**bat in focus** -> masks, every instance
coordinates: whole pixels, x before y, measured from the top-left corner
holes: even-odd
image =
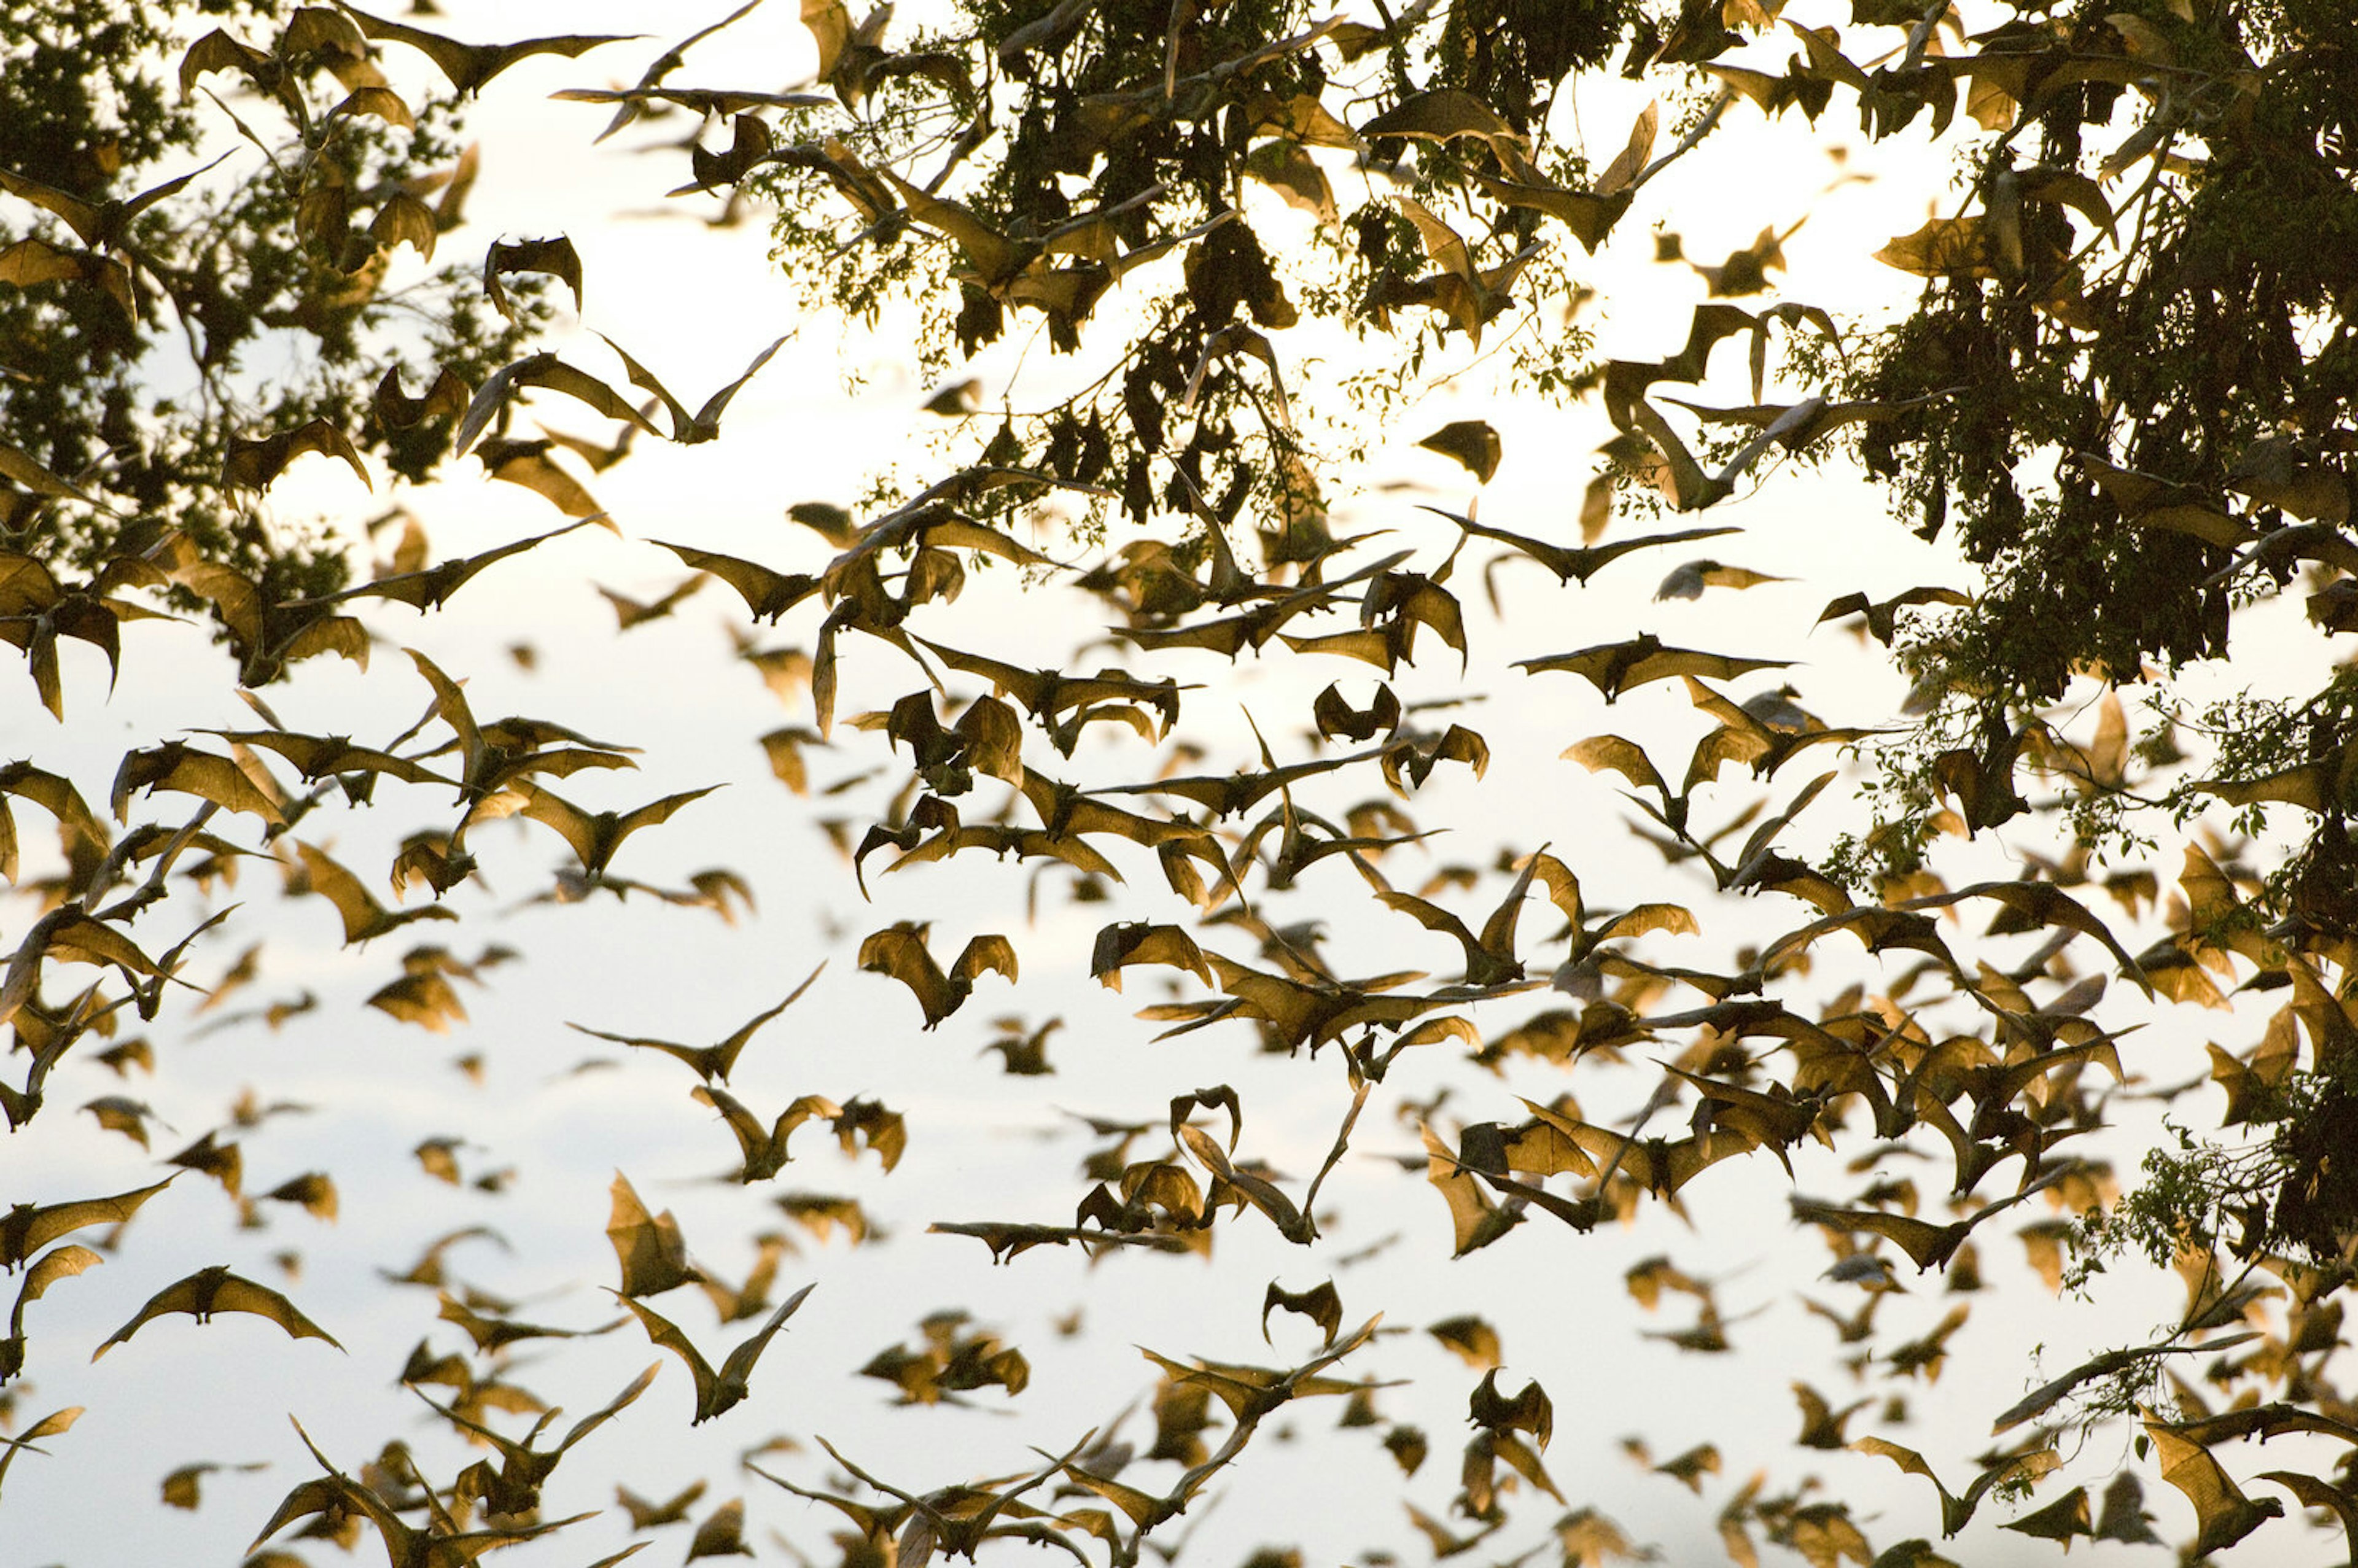
[[[221,1312],[238,1312],[261,1316],[277,1325],[292,1337],[319,1337],[341,1351],[343,1347],[334,1337],[303,1314],[286,1295],[231,1272],[225,1265],[204,1268],[155,1294],[127,1324],[99,1346],[91,1358],[95,1362],[115,1346],[128,1340],[137,1329],[154,1318],[172,1313],[188,1313],[202,1323]]]
[[[676,1325],[617,1292],[612,1293],[640,1319],[653,1345],[676,1354],[687,1366],[696,1382],[696,1411],[691,1424],[699,1424],[726,1411],[747,1397],[749,1379],[755,1362],[777,1332],[815,1288],[815,1284],[804,1286],[777,1309],[761,1329],[731,1350],[717,1372]]]

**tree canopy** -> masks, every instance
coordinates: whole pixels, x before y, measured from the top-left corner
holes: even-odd
[[[1058,1550],[1083,1562],[1634,1556],[1677,1515],[1736,1561],[1909,1565],[2104,1542],[2288,1560],[2358,1524],[2339,1329],[2356,1236],[2358,694],[2337,641],[2358,628],[2349,474],[2358,260],[2358,73],[2338,0],[1559,4],[1531,0],[980,0],[699,16],[687,33],[512,38],[496,10],[72,0],[0,19],[0,634],[25,656],[0,782],[8,1147],[0,1508],[88,1551],[160,1488],[254,1563],[309,1563],[373,1531],[394,1563],[616,1561],[644,1548],[879,1565]],[[556,69],[555,132],[654,151],[628,178],[717,225],[767,223],[777,295],[708,392],[598,312],[619,251],[476,210],[481,171],[522,152],[468,126]],[[918,380],[855,491],[807,487],[764,393],[820,333],[893,347]],[[1915,296],[1819,295],[1798,262],[1834,204],[1790,150],[1851,152],[1929,218],[1864,255]],[[434,506],[485,479],[554,510],[471,553],[438,553]],[[590,646],[499,641],[589,587],[582,562],[641,573]],[[705,517],[658,509],[631,474],[708,472],[750,443],[781,460]],[[1762,524],[1805,492],[1888,504],[1824,559]],[[168,1474],[126,1476],[96,1440],[110,1403],[189,1450]],[[1614,1404],[1585,1380],[1660,1354],[1704,1393]],[[1700,190],[1764,228],[1706,261]],[[674,633],[722,603],[733,655]],[[292,1416],[266,1453],[227,1407]],[[460,1075],[414,1060],[416,1038],[449,1034]]]

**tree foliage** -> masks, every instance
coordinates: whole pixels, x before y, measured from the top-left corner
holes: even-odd
[[[466,1022],[469,985],[514,954],[417,940],[500,916],[521,843],[561,853],[537,903],[701,909],[734,923],[752,900],[737,868],[642,881],[671,823],[725,808],[714,784],[654,795],[595,707],[494,719],[430,618],[492,568],[542,570],[607,516],[575,463],[742,438],[730,408],[787,341],[743,344],[742,373],[699,403],[609,340],[612,367],[541,345],[601,263],[569,236],[497,237],[468,223],[470,103],[543,57],[575,61],[610,133],[693,123],[674,195],[763,208],[816,319],[912,334],[940,431],[848,506],[796,493],[789,542],[753,558],[703,543],[642,541],[719,581],[742,653],[798,709],[759,737],[770,773],[806,796],[818,758],[857,815],[811,819],[835,834],[860,893],[997,861],[986,910],[960,904],[841,935],[871,1016],[946,1037],[1025,968],[1169,983],[1138,1011],[1190,1088],[1091,1122],[1068,1199],[1044,1210],[913,1216],[892,1247],[1041,1268],[1051,1249],[1142,1271],[1213,1255],[1218,1289],[1258,1304],[1270,1366],[1237,1346],[1148,1350],[1109,1425],[1040,1422],[981,1469],[946,1477],[922,1439],[884,1459],[837,1451],[826,1410],[753,1473],[839,1517],[847,1563],[1058,1548],[1089,1564],[1176,1551],[1314,1400],[1412,1478],[1453,1438],[1385,1411],[1401,1359],[1351,1274],[1360,1186],[1347,1158],[1399,1126],[1445,1213],[1402,1245],[1462,1258],[1687,1218],[1709,1233],[1714,1193],[1792,1185],[1793,1246],[1833,1254],[1808,1306],[1861,1347],[1859,1401],[1797,1382],[1801,1448],[1847,1448],[1931,1483],[1902,1526],[1828,1475],[1758,1451],[1749,1483],[1709,1484],[1737,1562],[1931,1563],[1985,1506],[2062,1547],[2154,1541],[2134,1466],[2093,1500],[2074,1435],[2118,1431],[2192,1505],[2188,1554],[2285,1551],[2293,1501],[2358,1533],[2334,1381],[2358,1184],[2358,709],[2332,641],[2358,627],[2348,532],[2358,76],[2332,0],[2109,0],[2001,16],[1856,0],[1846,18],[1761,0],[1684,5],[1426,0],[1318,14],[1293,0],[962,0],[900,17],[803,0],[811,80],[736,59],[723,86],[682,87],[754,6],[665,47],[598,34],[481,45],[351,6],[76,2],[0,18],[0,629],[59,726],[0,771],[11,1137],[149,1142],[156,1111],[101,1075],[170,1082],[203,1014],[264,968],[247,943],[207,988],[185,978],[261,918],[238,898],[324,899],[347,947],[408,949],[364,1000],[426,1032]],[[368,1461],[290,1413],[313,1468],[254,1521],[256,1562],[373,1529],[394,1562],[617,1559],[619,1520],[543,1517],[609,1422],[645,1435],[665,1361],[542,1447],[557,1412],[514,1375],[600,1332],[572,1301],[557,1325],[460,1280],[449,1233],[404,1273],[439,1315],[395,1373],[437,1424]],[[1827,722],[1801,707],[1789,650],[1675,641],[1671,619],[1606,642],[1559,636],[1596,615],[1628,565],[1743,529],[1665,517],[1774,498],[1786,472],[1854,458],[1893,498],[1901,526],[1953,547],[1960,580],[1872,587],[1825,605],[1819,622],[1856,619],[1917,689],[1900,709]],[[339,1213],[337,1171],[245,1190],[271,1108],[243,1104],[164,1161],[174,1177],[99,1191],[10,1194],[0,1264],[21,1272],[0,1372],[70,1387],[88,1342],[101,1355],[219,1313],[276,1325],[290,1357],[372,1346],[229,1237],[141,1306],[90,1272],[220,1187],[254,1228],[263,1204]],[[1703,264],[1649,189],[1682,165],[1737,170],[1764,118],[1927,138],[1958,177],[1874,259],[1924,281],[1911,308],[1878,316],[1784,291],[1790,223]],[[783,1231],[752,1236],[757,1262],[737,1289],[616,1173],[611,1324],[685,1364],[688,1424],[741,1422],[826,1308],[831,1252],[806,1271]],[[888,1103],[905,1085],[798,1085],[782,1108],[730,1081],[818,975],[728,1033],[683,1041],[575,1023],[727,1128],[733,1178],[816,1241],[882,1242],[861,1203],[780,1181],[828,1137],[887,1173],[927,1161],[928,1127]],[[2133,1258],[2176,1271],[2183,1303],[2154,1332],[2107,1316],[2107,1346],[2010,1403],[1978,1389],[1998,1444],[1942,1481],[1978,1435],[1904,1445],[1905,1385],[1932,1379],[1968,1306],[1875,1322],[1887,1298],[1979,1285],[2003,1231],[2030,1269],[2104,1306]],[[1411,1503],[1435,1557],[1534,1541],[1570,1565],[1635,1549],[1549,1473],[1561,1385],[1508,1391],[1483,1302],[1428,1336],[1481,1372],[1446,1520]],[[1518,454],[1487,416],[1425,430],[1434,387],[1489,373],[1503,390],[1593,406],[1605,422],[1557,518],[1383,502],[1381,533],[1332,524],[1386,446],[1410,438],[1476,490]],[[469,454],[569,521],[438,562],[411,519],[371,565],[373,523],[287,514],[273,488],[304,457],[343,462],[373,488],[449,476]],[[1577,692],[1582,723],[1550,791],[1635,816],[1500,821],[1482,721],[1452,675]],[[211,707],[123,749],[64,643],[92,645],[120,686],[168,684],[145,660],[168,617],[203,618],[255,719],[230,728]],[[889,1384],[919,1419],[1035,1390],[1033,1356],[960,1308],[843,1371]],[[1606,353],[1591,276],[1635,246],[1703,289],[1651,360]],[[2239,626],[2288,636],[2276,600],[2300,578],[2311,665],[2277,692],[2180,696],[2217,671]],[[423,715],[359,741],[283,725],[323,654]],[[978,625],[952,604],[1080,594],[1120,652],[1092,675],[1076,653],[1039,668],[1045,616]],[[1657,1334],[1682,1353],[1731,1348],[1719,1281],[1666,1256],[1630,1268],[1637,1303],[1690,1301],[1693,1326]],[[1361,671],[1236,736],[1208,717],[1223,671]],[[26,1421],[0,1473],[48,1485],[74,1450],[76,1404]],[[1307,1168],[1280,1169],[1260,1114],[1306,1080],[1324,1126]],[[1655,601],[1723,599],[1784,579],[1713,557],[1676,564]],[[1055,1072],[1057,1019],[992,1023],[985,1049],[1015,1078]],[[741,1498],[703,1514],[688,1555],[752,1552]],[[1699,1495],[1747,1433],[1653,1464]],[[686,1521],[706,1482],[665,1503],[620,1498],[633,1532]],[[621,628],[674,612],[705,576],[644,602],[607,589]],[[614,427],[611,444],[521,429],[553,408]],[[415,1150],[421,1182],[469,1173],[454,1138]],[[2285,1467],[2238,1476],[2247,1438],[2295,1437]],[[1625,881],[1605,840],[1649,839],[1667,863]],[[1230,1256],[1283,1247],[1280,1280],[1233,1280]],[[1575,99],[1660,96],[1605,131]],[[698,1286],[723,1328],[641,1299]],[[295,1040],[311,1003],[233,1021]]]

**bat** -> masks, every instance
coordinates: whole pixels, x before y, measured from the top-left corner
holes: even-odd
[[[819,590],[822,579],[806,573],[784,574],[745,559],[658,540],[650,540],[679,557],[688,566],[719,578],[741,593],[752,618],[774,624],[785,612]]]
[[[1941,1498],[1943,1537],[1953,1538],[1970,1519],[1982,1498],[1994,1487],[2006,1487],[2011,1494],[2024,1489],[2061,1465],[2062,1458],[2050,1445],[2001,1456],[1986,1465],[1961,1494],[1952,1495],[1920,1454],[1879,1437],[1866,1437],[1847,1444],[1851,1449],[1888,1458],[1904,1472],[1921,1476],[1934,1486]]]
[[[672,1498],[661,1503],[652,1502],[618,1485],[616,1488],[616,1501],[628,1516],[633,1531],[643,1531],[686,1520],[687,1511],[706,1492],[708,1484],[700,1478]]]
[[[425,613],[440,608],[449,598],[478,574],[500,561],[594,523],[620,535],[604,513],[596,513],[557,528],[469,557],[446,561],[423,570],[387,577],[315,600],[289,601],[304,605],[337,603],[361,597],[383,598],[406,603]]]
[[[499,1547],[522,1543],[594,1516],[590,1512],[517,1529],[464,1530],[436,1487],[421,1487],[429,1523],[425,1530],[410,1525],[375,1487],[348,1476],[333,1466],[296,1421],[296,1430],[327,1475],[299,1485],[289,1493],[247,1550],[254,1553],[262,1542],[297,1519],[319,1515],[330,1519],[363,1517],[375,1528],[395,1568],[446,1563],[469,1563]],[[407,1465],[409,1483],[418,1484],[415,1463]]]
[[[193,795],[226,810],[254,816],[273,827],[287,827],[286,816],[269,794],[233,759],[193,750],[182,741],[169,741],[160,746],[124,752],[111,791],[111,806],[118,823],[127,823],[131,799],[137,794],[162,791]]]
[[[261,491],[272,484],[296,457],[314,453],[338,458],[347,462],[368,488],[373,488],[365,466],[348,436],[322,416],[297,427],[256,439],[233,438],[228,443],[221,478],[223,486]]]
[[[69,1430],[85,1411],[83,1406],[70,1406],[54,1411],[29,1425],[20,1436],[0,1437],[0,1482],[4,1482],[7,1470],[20,1452],[45,1453],[31,1445],[40,1438],[56,1435]]]
[[[1070,755],[1072,736],[1087,716],[1085,710],[1072,727],[1059,727],[1056,717],[1069,709],[1086,710],[1103,703],[1122,703],[1152,708],[1162,719],[1161,732],[1152,739],[1161,740],[1177,723],[1180,691],[1197,687],[1180,686],[1173,676],[1149,682],[1115,668],[1101,669],[1095,676],[1084,676],[1053,669],[1026,670],[1011,664],[949,648],[918,636],[912,639],[953,668],[990,680],[997,696],[1012,697],[1057,738],[1059,750]]]
[[[611,339],[599,334],[622,361],[631,382],[660,401],[673,423],[670,438],[680,444],[698,444],[717,438],[719,422],[730,402],[794,334],[782,335],[755,356],[743,373],[716,392],[692,416],[665,385]]]
[[[681,807],[713,792],[719,784],[670,795],[624,813],[604,812],[590,813],[539,785],[519,782],[509,786],[525,797],[519,814],[556,830],[579,858],[584,875],[593,881],[602,876],[610,860],[625,838],[639,829],[665,821]]]
[[[439,1320],[454,1324],[470,1336],[480,1352],[490,1354],[528,1339],[594,1336],[619,1327],[622,1319],[593,1330],[568,1329],[532,1324],[477,1312],[445,1292],[439,1295]]]
[[[641,600],[600,585],[592,585],[615,611],[618,618],[618,632],[626,632],[653,621],[669,617],[679,604],[700,589],[708,579],[708,573],[697,572],[655,600]]]
[[[0,1384],[5,1384],[23,1370],[27,1344],[24,1325],[25,1311],[33,1301],[39,1299],[57,1280],[76,1276],[103,1262],[96,1251],[70,1243],[46,1253],[30,1266],[10,1314],[9,1334],[0,1340]]]
[[[149,208],[173,195],[222,160],[218,158],[200,168],[154,186],[127,199],[92,202],[13,170],[0,167],[0,189],[45,210],[63,222],[89,249],[126,248],[129,223]]]
[[[804,1095],[792,1101],[771,1127],[764,1129],[751,1110],[727,1092],[708,1083],[691,1090],[691,1097],[720,1112],[740,1144],[743,1160],[737,1179],[746,1184],[773,1178],[789,1159],[788,1141],[792,1133],[806,1121],[821,1116],[834,1121],[845,1115],[844,1108],[820,1096]]]
[[[62,1236],[93,1225],[127,1223],[147,1200],[168,1186],[177,1174],[153,1185],[108,1197],[71,1201],[52,1205],[14,1204],[0,1218],[0,1270],[12,1271],[24,1266],[31,1256]]]
[[[1606,545],[1575,547],[1559,546],[1478,522],[1474,516],[1424,504],[1420,508],[1448,519],[1468,535],[1476,535],[1506,544],[1555,573],[1561,582],[1585,582],[1606,565],[1634,551],[1714,537],[1742,531],[1733,526],[1704,527],[1622,540]]]
[[[474,45],[367,14],[338,0],[338,5],[370,38],[404,44],[424,52],[462,97],[473,97],[487,82],[523,59],[548,52],[574,59],[596,47],[617,41],[630,41],[644,35],[594,36],[574,35],[546,37],[501,45]]]
[[[1705,676],[1726,680],[1759,669],[1787,667],[1792,661],[1748,658],[1665,646],[1650,633],[1623,643],[1597,645],[1568,654],[1517,662],[1516,667],[1532,672],[1557,671],[1577,674],[1590,680],[1609,703],[1637,686],[1677,676]]]
[[[541,1489],[567,1451],[635,1400],[653,1382],[661,1366],[653,1362],[608,1405],[576,1422],[552,1450],[538,1450],[531,1444],[556,1420],[558,1411],[546,1411],[521,1443],[507,1439],[454,1409],[436,1403],[420,1392],[419,1398],[449,1422],[499,1451],[500,1464],[494,1468],[488,1460],[479,1461],[460,1472],[452,1487],[459,1499],[483,1502],[487,1513],[493,1516],[528,1515],[539,1508]]]
[[[611,1205],[606,1233],[618,1257],[621,1277],[620,1293],[626,1298],[660,1293],[703,1279],[702,1272],[688,1261],[684,1238],[675,1217],[667,1210],[658,1217],[646,1210],[626,1177],[618,1171],[611,1188]]]
[[[312,1172],[297,1176],[261,1195],[265,1198],[298,1205],[316,1217],[332,1222],[339,1213],[339,1196],[331,1178],[323,1173]]]
[[[1896,634],[1898,614],[1902,609],[1929,604],[1969,607],[1972,599],[1959,590],[1935,586],[1912,588],[1884,600],[1871,601],[1864,592],[1854,592],[1830,600],[1818,617],[1817,624],[1857,615],[1865,619],[1866,632],[1887,647],[1890,646]]]
[[[742,1538],[744,1508],[742,1498],[722,1504],[698,1525],[689,1544],[685,1561],[691,1562],[698,1558],[728,1555],[754,1555]]]
[[[323,897],[334,906],[342,923],[345,946],[362,944],[420,919],[457,920],[456,913],[438,903],[395,912],[383,907],[356,875],[319,849],[300,840],[294,840],[301,863],[300,887],[290,887],[289,892],[308,892]]]
[[[658,1050],[686,1064],[707,1083],[726,1083],[741,1054],[759,1029],[797,1000],[815,982],[827,966],[824,961],[780,1003],[754,1016],[728,1037],[714,1045],[695,1047],[655,1039],[620,1035],[569,1022],[568,1027],[590,1036],[631,1046]]]
[[[279,1325],[291,1338],[319,1337],[340,1351],[343,1348],[333,1336],[308,1319],[282,1293],[232,1273],[225,1265],[204,1268],[155,1294],[133,1318],[99,1346],[91,1357],[94,1363],[113,1347],[128,1340],[139,1327],[157,1317],[173,1313],[188,1313],[203,1324],[218,1312],[235,1312],[259,1315]]]
[[[2249,1499],[2206,1447],[2161,1422],[2148,1410],[2142,1428],[2151,1442],[2164,1480],[2186,1495],[2197,1512],[2199,1533],[2194,1546],[2198,1555],[2223,1551],[2257,1529],[2266,1519],[2282,1516],[2282,1505],[2274,1498]],[[2304,1504],[2311,1498],[2296,1489]]]
[[[639,1318],[652,1344],[677,1355],[692,1373],[696,1383],[695,1425],[726,1411],[745,1399],[753,1365],[776,1333],[815,1288],[815,1283],[804,1286],[781,1305],[757,1332],[730,1351],[718,1373],[676,1325],[618,1292],[610,1292]]]
[[[946,976],[925,946],[926,926],[903,924],[871,935],[861,943],[858,963],[863,971],[883,974],[908,986],[918,1001],[929,1031],[964,1004],[980,973],[993,969],[1011,981],[1017,975],[1017,957],[1010,941],[1001,935],[978,935],[968,941]]]

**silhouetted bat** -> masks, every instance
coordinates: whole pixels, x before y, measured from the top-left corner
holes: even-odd
[[[424,52],[462,96],[474,96],[486,82],[518,62],[537,54],[553,53],[573,58],[607,42],[628,41],[644,35],[590,36],[576,35],[546,37],[501,45],[471,45],[416,27],[371,16],[338,0],[339,5],[370,38],[403,43]]]
[[[741,1052],[760,1028],[801,998],[826,968],[825,961],[778,1004],[754,1016],[719,1044],[699,1048],[652,1038],[626,1036],[568,1022],[568,1027],[589,1035],[630,1046],[658,1050],[685,1063],[708,1083],[717,1080],[726,1083]]]
[[[1899,1246],[1922,1271],[1944,1265],[1978,1224],[2055,1184],[2063,1173],[2055,1172],[1958,1221],[1941,1226],[1906,1215],[1879,1210],[1846,1210],[1799,1196],[1790,1199],[1795,1220],[1814,1223],[1843,1232],[1868,1231],[1884,1237]]]
[[[616,1500],[628,1516],[633,1531],[650,1530],[665,1525],[685,1521],[688,1509],[702,1497],[708,1488],[708,1483],[700,1478],[672,1498],[661,1503],[651,1502],[618,1485],[616,1488]]]
[[[1726,680],[1759,669],[1788,666],[1791,661],[1732,656],[1664,646],[1651,633],[1624,643],[1598,645],[1573,653],[1517,662],[1516,667],[1532,672],[1557,671],[1578,674],[1590,680],[1610,703],[1633,687],[1677,676],[1707,676]]]
[[[0,168],[0,189],[47,211],[62,220],[83,243],[93,250],[124,245],[129,223],[146,209],[173,195],[222,160],[217,158],[202,168],[152,187],[127,199],[92,202],[10,169]]]
[[[843,1108],[818,1095],[796,1097],[766,1130],[750,1109],[728,1092],[707,1084],[691,1090],[691,1097],[719,1111],[741,1147],[742,1162],[737,1179],[746,1184],[773,1178],[789,1159],[788,1143],[792,1132],[806,1121],[816,1118],[838,1119],[844,1115]]]
[[[342,922],[345,946],[362,944],[419,919],[458,919],[456,913],[439,904],[427,904],[414,909],[390,911],[381,904],[352,872],[308,843],[295,840],[308,890],[333,903]]]
[[[606,1406],[576,1422],[552,1450],[537,1450],[531,1444],[560,1412],[546,1410],[522,1443],[507,1439],[452,1408],[438,1404],[420,1392],[419,1397],[445,1419],[499,1451],[501,1464],[495,1468],[485,1459],[469,1466],[459,1474],[452,1489],[460,1499],[481,1501],[490,1516],[528,1515],[539,1507],[541,1489],[566,1451],[636,1400],[655,1379],[661,1362],[651,1364]]]
[[[602,333],[599,334],[622,361],[631,382],[660,401],[672,421],[671,439],[681,444],[698,444],[718,438],[718,422],[730,401],[792,336],[781,336],[757,355],[739,377],[714,393],[694,415],[690,415],[674,395],[636,360]]]
[[[774,624],[782,615],[819,590],[821,579],[806,573],[785,574],[741,558],[658,540],[648,541],[672,551],[689,566],[721,579],[742,596],[752,618]]]
[[[574,397],[605,416],[638,426],[652,435],[663,434],[626,398],[602,380],[558,360],[554,352],[542,351],[514,362],[492,373],[474,395],[452,436],[452,457],[463,456],[518,387],[543,387]]]
[[[438,609],[449,597],[479,573],[503,559],[594,523],[618,533],[603,513],[599,513],[550,531],[471,556],[446,561],[423,570],[385,578],[315,600],[289,601],[297,604],[331,604],[362,597],[384,598],[408,603],[422,612]]]
[[[623,840],[636,830],[666,821],[676,810],[722,786],[717,785],[670,795],[624,813],[604,812],[590,813],[539,785],[518,782],[509,786],[525,796],[519,814],[557,830],[576,854],[585,875],[592,879],[601,876]]]
[[[1011,980],[1017,972],[1017,958],[1011,943],[1001,935],[976,935],[961,950],[949,973],[945,975],[925,946],[925,927],[899,925],[868,935],[858,954],[861,970],[883,974],[906,985],[920,1003],[929,1031],[963,1004],[979,974],[993,969]]]
[[[75,1230],[99,1224],[118,1224],[130,1220],[146,1201],[169,1185],[174,1176],[162,1182],[114,1196],[67,1202],[47,1206],[15,1204],[0,1218],[0,1270],[14,1271],[50,1242]]]
[[[43,1255],[28,1270],[11,1313],[8,1335],[0,1340],[0,1384],[4,1384],[22,1372],[26,1351],[24,1319],[27,1305],[43,1295],[57,1280],[76,1276],[103,1262],[98,1254],[86,1248],[68,1243]]]
[[[285,815],[268,795],[230,758],[193,750],[182,741],[168,741],[158,747],[133,750],[123,756],[111,793],[111,806],[118,822],[127,822],[130,801],[135,794],[160,790],[194,795],[227,810],[255,816],[271,827],[286,827]]]
[[[225,1265],[205,1268],[155,1294],[131,1320],[98,1346],[91,1359],[97,1360],[116,1345],[126,1342],[141,1325],[158,1316],[173,1313],[189,1313],[201,1324],[219,1312],[238,1312],[262,1316],[282,1327],[290,1337],[319,1337],[340,1350],[343,1348],[334,1337],[308,1318],[282,1293],[232,1273]]]
[[[696,1386],[695,1425],[725,1412],[745,1398],[754,1364],[769,1342],[816,1286],[805,1285],[777,1309],[760,1330],[730,1351],[718,1373],[676,1325],[619,1292],[611,1292],[641,1320],[652,1344],[676,1354],[692,1372]]]
[[[433,784],[452,786],[455,783],[408,759],[352,743],[347,736],[315,736],[277,730],[201,730],[232,742],[268,750],[287,758],[308,783],[346,774],[388,774],[407,783]]]

